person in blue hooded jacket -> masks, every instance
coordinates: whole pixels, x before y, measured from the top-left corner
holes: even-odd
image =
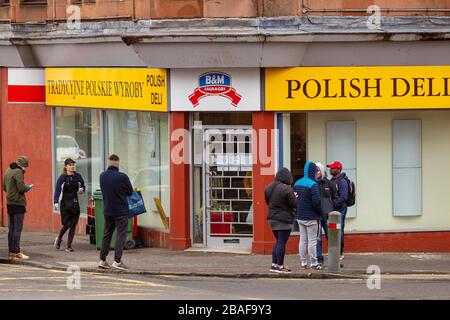
[[[317,171],[315,163],[309,161],[305,163],[304,172],[304,177],[296,181],[294,188],[295,192],[298,194],[296,218],[298,222],[300,231],[300,237],[299,250],[301,267],[307,269],[308,267],[308,253],[309,255],[311,268],[319,270],[322,268],[317,259],[317,244],[321,215],[321,200],[319,186],[315,180]]]

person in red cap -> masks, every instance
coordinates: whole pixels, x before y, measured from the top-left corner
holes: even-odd
[[[345,219],[347,212],[348,186],[348,185],[345,179],[346,174],[342,172],[342,164],[338,161],[334,161],[326,166],[330,168],[330,173],[332,176],[331,181],[330,179],[332,189],[334,210],[340,212],[341,216],[341,246],[340,250],[341,256],[342,261],[344,257],[343,253],[344,251],[344,235]]]

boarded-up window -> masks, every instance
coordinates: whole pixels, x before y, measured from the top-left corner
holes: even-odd
[[[422,214],[422,141],[421,120],[393,120],[393,216],[414,216]]]
[[[326,151],[327,163],[330,163],[334,161],[338,161],[342,163],[343,169],[342,171],[355,183],[355,188],[357,191],[356,180],[356,121],[327,121],[327,132]],[[348,208],[346,217],[356,217],[357,201],[354,206]]]

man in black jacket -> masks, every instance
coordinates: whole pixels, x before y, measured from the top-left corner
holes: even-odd
[[[105,269],[109,269],[110,267],[106,260],[109,250],[112,236],[115,229],[117,228],[117,237],[115,247],[115,253],[114,262],[111,266],[116,269],[123,270],[129,269],[122,261],[122,255],[127,235],[128,219],[128,214],[129,210],[127,196],[132,196],[133,190],[130,180],[126,174],[119,172],[119,157],[113,154],[109,158],[109,166],[106,171],[100,175],[100,187],[103,195],[105,220],[104,233],[100,255],[99,267]]]
[[[321,201],[321,211],[322,215],[320,220],[319,235],[317,243],[317,256],[318,262],[321,266],[324,262],[322,242],[322,229],[324,233],[327,240],[328,240],[328,217],[330,212],[332,212],[334,207],[333,202],[333,194],[330,182],[327,177],[327,173],[324,165],[317,161],[316,165],[318,169],[317,172],[316,179],[319,185]]]
[[[340,260],[342,261],[344,258],[344,242],[345,224],[345,220],[347,212],[347,202],[349,189],[346,180],[346,174],[342,172],[343,167],[341,163],[336,161],[326,165],[330,168],[330,173],[332,176],[330,183],[333,192],[333,196],[334,210],[340,212],[341,238],[341,244],[340,251],[341,255]]]

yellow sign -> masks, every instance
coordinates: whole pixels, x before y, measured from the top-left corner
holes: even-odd
[[[165,69],[112,68],[47,68],[45,72],[46,88],[46,104],[53,106],[71,106],[93,108],[104,108],[128,110],[159,111],[163,112],[167,111],[167,74]]]
[[[409,109],[450,108],[450,66],[430,66],[396,67],[384,66],[382,67],[306,67],[284,68],[270,68],[265,71],[265,82],[266,110],[275,111],[302,110],[366,110],[389,109]]]

